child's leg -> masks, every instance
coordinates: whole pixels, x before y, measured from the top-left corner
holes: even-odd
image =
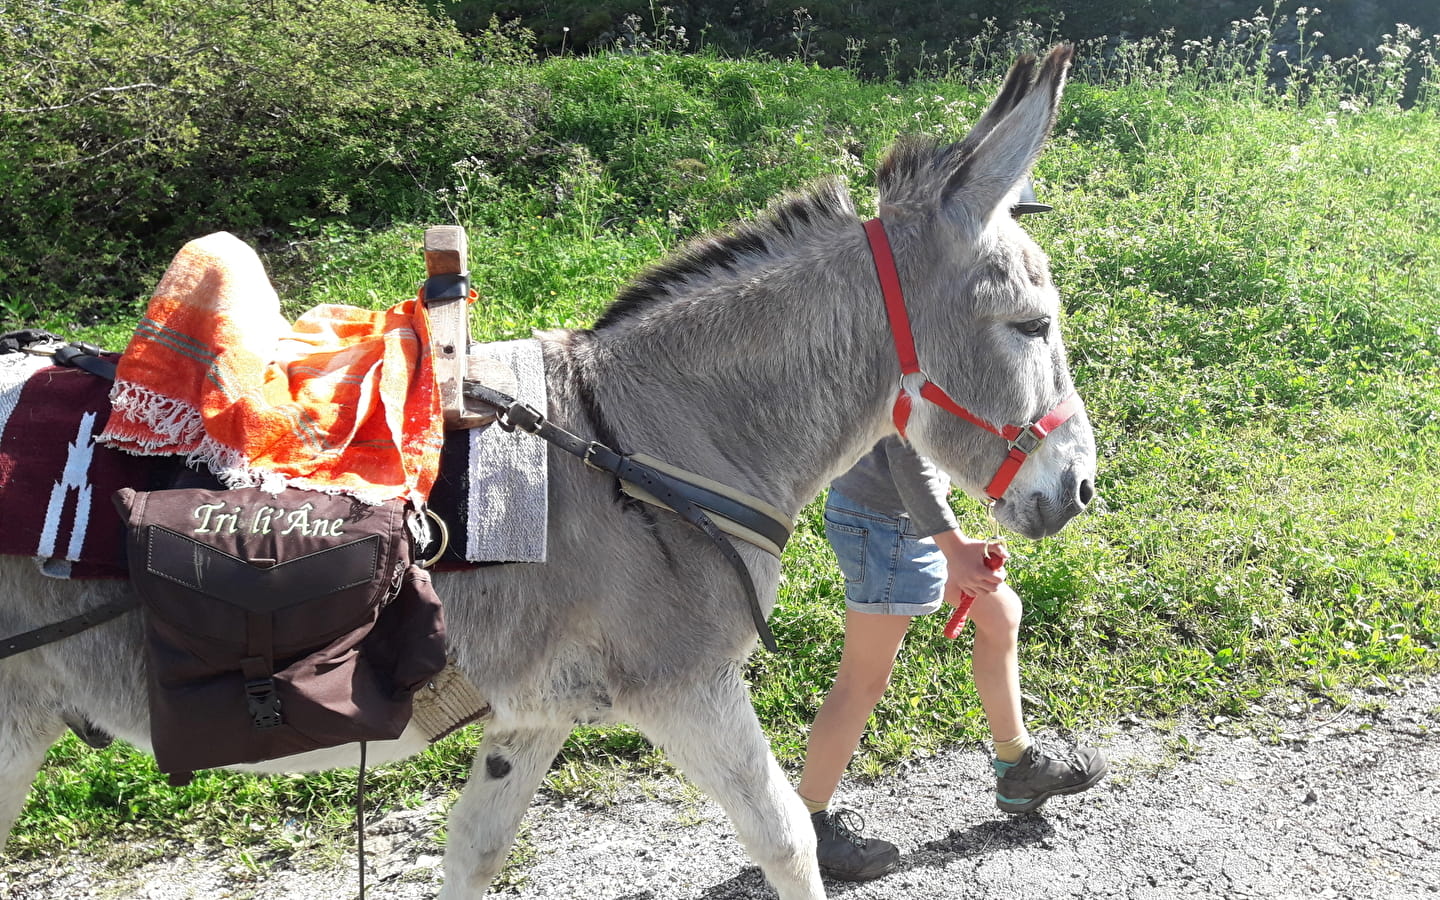
[[[972,663],[974,679],[995,744],[995,759],[991,762],[997,776],[996,804],[1006,813],[1022,813],[1037,809],[1051,796],[1076,793],[1090,788],[1106,775],[1108,764],[1103,754],[1094,748],[1079,745],[1065,758],[1050,755],[1031,740],[1021,714],[1017,645],[1022,604],[1017,594],[1004,584],[997,591],[977,597],[971,613],[976,625]]]
[[[1002,585],[996,592],[978,595],[970,611],[975,627],[972,661],[973,677],[993,739],[997,744],[1010,741],[1027,732],[1022,717],[1017,647],[1019,626],[1023,607],[1020,598],[1008,585]]]
[[[872,614],[847,610],[844,646],[836,679],[813,723],[798,792],[810,805],[828,804],[860,740],[871,713],[886,689],[900,647],[911,620],[911,616]]]

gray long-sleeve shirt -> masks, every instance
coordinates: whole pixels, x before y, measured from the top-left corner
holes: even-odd
[[[917,534],[925,537],[959,527],[946,499],[950,486],[949,478],[929,461],[923,458],[899,438],[892,436],[882,440],[850,469],[832,482],[831,487],[840,493],[868,507],[894,516],[908,515]]]

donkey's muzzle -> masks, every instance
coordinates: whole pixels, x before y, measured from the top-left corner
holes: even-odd
[[[997,501],[994,514],[1007,526],[1031,539],[1039,539],[1056,534],[1093,501],[1095,494],[1093,481],[1071,470],[1062,475],[1060,489],[1053,494],[1037,490],[1023,497],[1007,498]]]

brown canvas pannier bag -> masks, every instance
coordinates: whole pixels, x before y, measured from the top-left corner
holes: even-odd
[[[368,506],[348,497],[291,489],[273,495],[256,489],[136,491],[124,488],[113,497],[127,523],[129,567],[144,612],[153,749],[160,770],[184,776],[193,770],[266,760],[346,743],[397,738],[411,718],[412,696],[446,665],[443,614],[426,572],[414,563],[413,508],[400,501]]]

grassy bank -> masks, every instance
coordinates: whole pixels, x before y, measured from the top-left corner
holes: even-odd
[[[1021,662],[1032,728],[1088,729],[1126,714],[1243,716],[1267,690],[1293,684],[1334,702],[1356,685],[1435,668],[1440,637],[1440,329],[1440,120],[1435,99],[1402,110],[1379,73],[1337,71],[1292,94],[1246,77],[1242,69],[1135,48],[1132,60],[1070,86],[1053,141],[1035,172],[1040,195],[1057,209],[1024,223],[1051,256],[1076,378],[1095,426],[1100,458],[1097,507],[1053,540],[1012,543],[1011,581],[1027,602]],[[551,59],[530,73],[548,96],[546,147],[566,162],[546,184],[522,185],[480,162],[460,166],[439,204],[469,230],[474,277],[485,296],[474,327],[486,339],[589,323],[627,279],[687,237],[748,214],[776,194],[832,172],[846,176],[862,209],[873,202],[871,172],[890,139],[903,131],[963,135],[995,85],[962,77],[883,85],[788,61],[734,61],[664,54]],[[209,772],[184,789],[167,789],[148,761],[121,747],[96,754],[69,740],[54,751],[11,842],[11,852],[50,853],[114,834],[291,851],[344,829],[353,785],[348,774],[260,780]],[[797,764],[807,728],[838,661],[843,606],[839,578],[812,505],[785,555],[785,580],[772,621],[782,652],[756,655],[752,668],[755,705],[783,763]],[[981,740],[984,726],[968,673],[967,639],[944,641],[938,620],[918,622],[854,768],[872,773],[929,748]],[[412,294],[422,272],[418,223],[368,233],[319,224],[270,262],[292,313],[322,301],[382,305]],[[631,730],[580,731],[550,774],[551,789],[602,799],[618,765],[645,768],[664,764]],[[458,789],[478,736],[474,728],[372,779],[370,801],[381,807]],[[86,337],[121,346],[127,325],[116,322],[87,330]],[[957,499],[961,520],[978,533],[979,511]],[[251,829],[293,819],[293,830]]]

